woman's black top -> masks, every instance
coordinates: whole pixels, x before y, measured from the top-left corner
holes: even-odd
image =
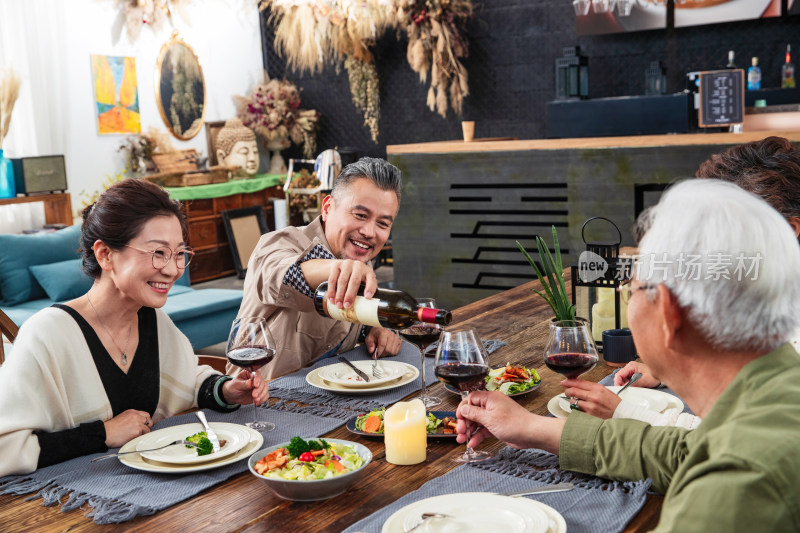
[[[85,338],[115,417],[128,409],[143,410],[152,416],[158,406],[160,389],[159,353],[156,312],[153,308],[143,307],[138,312],[139,343],[127,374],[117,365],[103,345],[95,331],[79,313],[70,307],[59,304],[52,305],[70,314],[80,327]],[[40,446],[39,468],[91,453],[107,451],[105,427],[102,420],[81,424],[77,427],[55,432],[36,431]],[[201,386],[198,401],[200,407],[223,411],[232,410],[216,403],[213,392],[216,383],[225,376],[213,375],[206,379]]]

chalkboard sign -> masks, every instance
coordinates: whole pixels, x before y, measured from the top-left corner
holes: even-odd
[[[744,117],[744,69],[732,69],[730,70],[707,71],[699,73],[699,113],[698,117],[699,127],[716,127],[743,123]]]

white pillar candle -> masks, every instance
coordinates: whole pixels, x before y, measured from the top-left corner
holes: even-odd
[[[386,458],[387,462],[398,465],[411,465],[424,462],[426,458],[427,433],[426,428],[426,410],[422,401],[417,398],[408,402],[399,402],[387,409],[384,415],[384,434]]]

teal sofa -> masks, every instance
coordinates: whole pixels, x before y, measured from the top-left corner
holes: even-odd
[[[80,257],[78,253],[80,232],[79,226],[72,226],[56,232],[27,235],[0,234],[0,308],[19,326],[36,312],[55,303],[71,300],[87,292],[93,281],[80,270]],[[231,324],[237,314],[242,298],[242,291],[222,289],[194,289],[190,287],[189,271],[187,270],[171,289],[164,310],[176,325],[189,339],[195,349],[201,348],[227,340]]]

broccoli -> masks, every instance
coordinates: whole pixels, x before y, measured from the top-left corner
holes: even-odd
[[[196,448],[198,456],[207,455],[213,453],[213,446],[211,442],[207,437],[207,434],[204,432],[199,432],[186,438],[187,441],[194,443],[198,446]],[[187,445],[186,448],[193,448]]]
[[[295,436],[291,440],[288,446],[286,446],[291,457],[299,457],[302,453],[309,452],[313,450],[329,449],[332,446],[323,439],[318,440],[320,441],[312,440],[306,441],[299,436]]]

